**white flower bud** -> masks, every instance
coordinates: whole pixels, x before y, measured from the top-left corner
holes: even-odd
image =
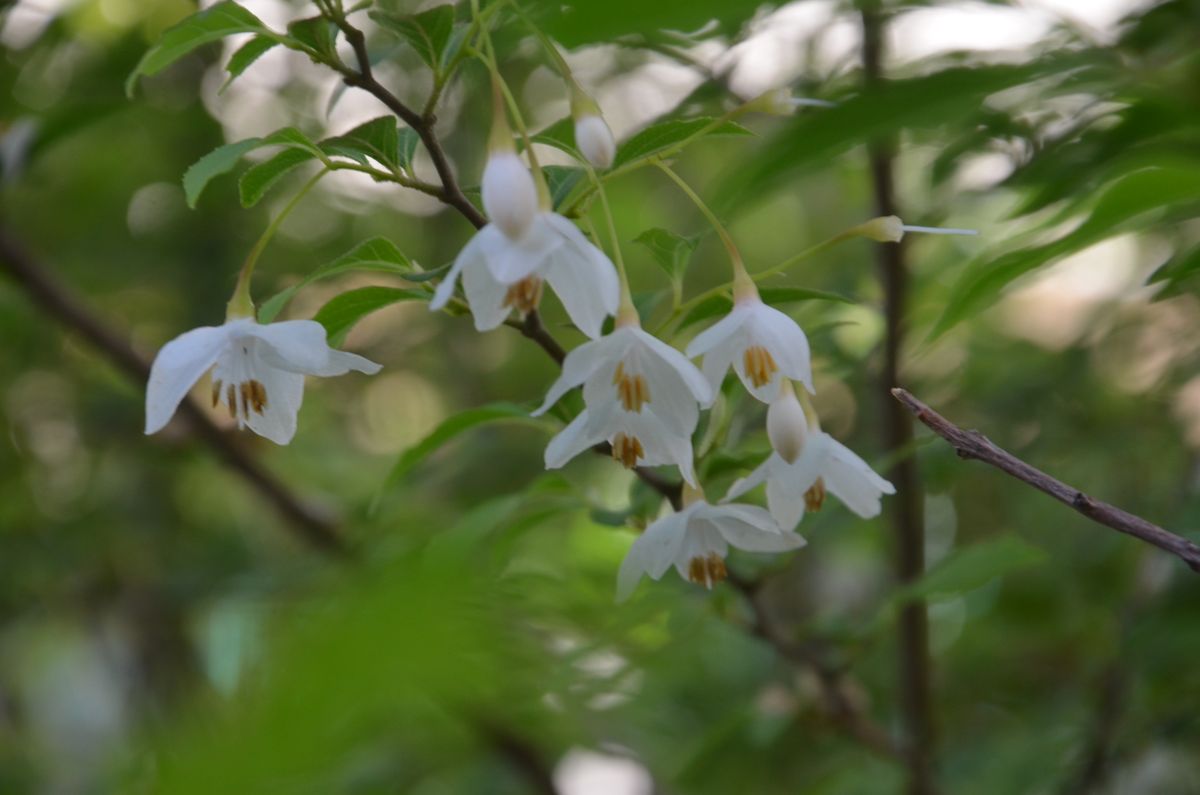
[[[861,225],[858,229],[861,235],[878,242],[898,242],[903,238],[905,230],[902,222],[899,217],[893,215],[884,217],[877,217]]]
[[[794,463],[803,450],[807,436],[808,424],[804,411],[789,381],[785,380],[775,400],[770,404],[767,414],[767,434],[773,449],[788,463]]]
[[[533,179],[527,167],[515,152],[495,151],[489,157],[482,179],[482,198],[485,210],[490,220],[498,226],[508,238],[515,241],[521,238],[529,227],[538,211],[537,192]]]
[[[578,118],[575,123],[575,136],[577,147],[587,160],[597,168],[606,169],[612,165],[615,156],[616,144],[610,129],[602,117],[598,115],[590,114]]]

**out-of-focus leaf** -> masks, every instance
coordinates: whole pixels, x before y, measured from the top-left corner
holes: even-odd
[[[1050,243],[1004,254],[987,265],[971,267],[957,285],[930,337],[936,337],[990,304],[1003,288],[1018,277],[1036,268],[1085,248],[1129,229],[1130,223],[1152,212],[1176,205],[1200,201],[1200,165],[1179,163],[1167,168],[1151,168],[1132,173],[1109,186],[1096,202],[1086,221],[1070,233]]]
[[[532,136],[532,141],[557,148],[570,154],[576,155],[574,132],[574,124],[571,117],[567,116],[546,127]]]
[[[404,38],[413,48],[417,54],[431,69],[440,70],[443,66],[442,58],[450,43],[454,29],[454,6],[450,4],[437,6],[421,13],[409,15],[398,14],[377,8],[369,12],[370,17],[382,27]]]
[[[520,423],[545,428],[551,427],[547,421],[530,417],[528,408],[509,403],[498,402],[460,412],[445,420],[426,437],[401,455],[390,471],[383,487],[384,492],[397,484],[410,472],[430,455],[464,432],[484,424],[503,421]]]
[[[253,13],[235,3],[227,0],[193,14],[165,31],[157,44],[145,53],[126,81],[125,88],[127,94],[131,96],[139,77],[154,75],[198,47],[237,33],[271,33]]]
[[[674,119],[656,123],[636,134],[623,144],[619,146],[615,156],[612,168],[618,168],[624,165],[656,155],[693,136],[703,137],[720,136],[747,136],[752,134],[746,128],[732,121],[727,121],[717,124],[701,135],[702,131],[717,120],[707,117],[700,117],[688,119]]]
[[[313,319],[322,324],[326,329],[330,344],[338,345],[358,321],[366,315],[384,307],[400,302],[414,300],[427,301],[431,294],[426,290],[411,288],[401,288],[382,286],[368,286],[343,293],[330,300],[316,314]]]
[[[382,116],[364,123],[344,134],[323,140],[319,145],[326,154],[343,156],[365,165],[372,159],[390,170],[399,170],[401,166],[400,140],[396,119],[391,116]]]
[[[350,271],[381,271],[406,276],[411,272],[412,263],[391,241],[381,237],[377,237],[365,241],[335,260],[317,269],[298,283],[282,291],[263,303],[258,312],[260,322],[267,323],[274,319],[298,290],[316,281]]]
[[[641,233],[633,240],[647,248],[655,262],[673,279],[681,278],[692,255],[702,236],[696,235],[685,237],[661,228],[652,228]]]
[[[575,188],[584,178],[586,173],[583,168],[571,166],[544,166],[543,170],[551,196],[553,209],[558,209]]]
[[[1155,300],[1171,297],[1184,291],[1183,283],[1196,275],[1200,270],[1200,246],[1178,252],[1165,263],[1157,269],[1150,279],[1150,283],[1167,282],[1166,288],[1155,295]]]
[[[294,21],[289,24],[287,30],[290,37],[304,48],[315,53],[325,60],[336,58],[336,38],[338,29],[335,23],[321,16],[317,16]]]
[[[836,293],[806,288],[792,287],[760,288],[760,297],[768,305],[799,302],[813,300],[828,301],[847,304],[856,304],[854,300]],[[726,314],[733,309],[732,299],[725,295],[714,295],[699,303],[688,312],[677,328],[682,329],[697,322],[713,317]]]
[[[308,137],[294,128],[284,128],[264,138],[253,138],[220,146],[204,156],[190,167],[184,174],[183,183],[188,206],[193,207],[211,179],[226,173],[232,169],[244,155],[256,149],[267,146],[279,145],[309,152],[315,157],[323,154]]]
[[[568,47],[614,40],[627,34],[636,34],[667,29],[674,31],[694,31],[704,28],[710,36],[720,32],[736,33],[744,22],[752,17],[764,6],[773,6],[779,3],[751,0],[656,0],[652,3],[632,0],[614,0],[609,2],[574,2],[567,4],[543,4],[541,23],[548,33]]]
[[[1017,536],[1009,534],[964,548],[954,552],[910,586],[898,590],[892,598],[893,605],[915,598],[955,596],[978,588],[997,578],[1015,570],[1042,562],[1046,556],[1042,550],[1029,544]]]
[[[264,162],[256,164],[245,171],[239,180],[239,188],[240,200],[243,207],[252,207],[284,176],[297,167],[313,159],[313,154],[305,149],[286,148]]]
[[[231,57],[226,67],[228,76],[220,91],[222,92],[251,65],[261,56],[280,43],[276,38],[259,35],[254,37],[241,46]]]
[[[399,130],[398,137],[397,160],[400,167],[405,170],[411,170],[413,160],[417,146],[420,142],[420,138],[416,131],[407,127],[405,127]]]

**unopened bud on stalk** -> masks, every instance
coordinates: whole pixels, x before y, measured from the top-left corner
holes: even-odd
[[[748,110],[770,115],[783,116],[790,116],[800,107],[820,107],[824,108],[835,107],[836,103],[817,99],[793,96],[789,88],[782,87],[767,91],[750,101],[747,105]]]
[[[808,424],[806,416],[789,379],[782,379],[777,398],[770,404],[767,414],[767,434],[773,449],[788,463],[794,463],[803,450],[807,438]]]
[[[979,231],[970,229],[948,228],[920,226],[904,224],[900,218],[894,216],[877,217],[852,229],[851,233],[880,242],[899,242],[906,232],[913,232],[946,235],[976,235]]]
[[[493,81],[494,119],[489,141],[489,155],[482,179],[482,198],[485,210],[490,220],[497,225],[508,238],[515,241],[522,237],[534,219],[538,207],[537,190],[529,170],[516,152],[504,107],[504,100],[497,81]]]
[[[616,146],[611,130],[604,119],[597,104],[572,79],[571,84],[571,107],[577,148],[594,167],[601,169],[608,169],[614,161]]]

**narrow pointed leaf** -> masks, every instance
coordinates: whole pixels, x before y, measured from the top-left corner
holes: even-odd
[[[227,1],[219,3],[190,16],[165,31],[159,41],[145,53],[125,82],[126,93],[131,96],[138,78],[155,74],[202,45],[217,41],[227,36],[239,33],[270,33],[269,29],[252,13],[236,3]]]
[[[432,292],[417,288],[402,288],[382,286],[368,286],[343,293],[330,300],[316,314],[313,319],[322,324],[326,329],[331,345],[339,345],[346,335],[361,318],[377,310],[402,301],[428,301]]]

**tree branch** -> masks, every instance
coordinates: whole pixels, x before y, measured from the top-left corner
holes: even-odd
[[[1013,477],[1067,505],[1096,523],[1141,540],[1180,558],[1194,571],[1200,573],[1200,546],[1137,516],[1094,498],[1052,477],[1008,453],[977,431],[963,429],[950,422],[904,389],[894,388],[891,394],[920,421],[952,445],[961,458],[978,460],[1000,469]]]
[[[907,792],[911,795],[930,795],[935,792],[934,755],[935,738],[927,609],[924,601],[916,599],[904,602],[898,617],[900,698],[906,733],[905,753],[908,770]],[[912,420],[887,397],[887,390],[897,382],[905,331],[905,316],[909,279],[903,246],[896,244],[881,244],[876,247],[879,273],[884,290],[886,331],[884,362],[880,385],[886,450],[893,451],[908,448],[913,436]],[[890,501],[889,515],[896,539],[896,574],[901,586],[917,581],[925,572],[923,494],[915,459],[903,456],[888,473],[896,488],[896,497]],[[895,157],[893,141],[878,138],[868,143],[868,156],[877,216],[900,215],[895,197],[893,170]],[[869,87],[883,80],[884,20],[876,2],[864,3],[862,14],[864,83]]]
[[[42,310],[76,333],[105,355],[132,380],[143,384],[149,379],[150,365],[126,341],[52,276],[4,228],[0,226],[0,265]],[[190,399],[186,398],[179,408],[195,436],[217,454],[275,507],[302,541],[321,552],[343,554],[347,551],[342,539],[337,535],[333,518],[304,503],[256,461]]]

